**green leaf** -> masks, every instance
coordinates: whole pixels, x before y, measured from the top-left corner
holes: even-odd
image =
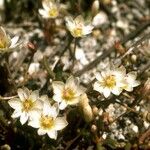
[[[117,147],[117,141],[113,139],[108,138],[108,140],[107,138],[104,142],[104,144],[108,146],[112,149],[116,149]]]

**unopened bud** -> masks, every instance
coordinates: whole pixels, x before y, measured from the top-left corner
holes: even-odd
[[[89,122],[93,120],[93,114],[92,109],[88,102],[89,101],[87,95],[85,94],[84,93],[81,97],[81,99],[79,105],[81,109],[81,110],[83,113],[84,118],[86,122]]]
[[[93,30],[92,35],[93,33],[93,36],[97,39],[102,35],[100,30]]]
[[[131,61],[134,63],[136,63],[137,59],[137,56],[136,55],[132,55],[131,57]]]
[[[103,4],[107,5],[112,3],[110,2],[113,0],[102,0]]]
[[[36,51],[36,47],[33,43],[29,42],[27,44],[27,48],[33,52],[34,54]]]
[[[96,132],[97,128],[96,125],[93,124],[91,127],[91,131],[92,133]]]
[[[93,109],[93,113],[96,117],[98,115],[99,111],[97,107],[95,106],[93,106],[93,107],[92,111]]]
[[[99,9],[99,0],[95,0],[92,5],[92,10],[91,11],[93,16],[94,16],[98,13]]]

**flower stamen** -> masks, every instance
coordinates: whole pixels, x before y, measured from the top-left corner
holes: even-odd
[[[67,88],[65,89],[64,89],[63,93],[63,97],[62,95],[63,99],[64,99],[68,101],[72,100],[75,94],[75,93],[72,89],[68,88]]]
[[[109,88],[113,88],[116,84],[116,80],[114,75],[109,75],[111,76],[107,76],[104,80],[104,84],[103,82],[104,86],[105,86]]]
[[[44,129],[49,129],[53,127],[54,125],[54,119],[52,117],[48,116],[42,116],[40,120],[41,127]]]
[[[29,99],[27,99],[23,102],[22,106],[23,105],[22,111],[23,111],[27,112],[33,108],[33,101]]]

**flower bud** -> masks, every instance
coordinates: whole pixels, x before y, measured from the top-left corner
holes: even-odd
[[[110,2],[113,0],[102,0],[103,4],[107,5],[112,3]]]
[[[35,45],[36,44],[34,44],[30,42],[27,43],[27,47],[30,51],[31,49],[31,52],[35,53],[37,49]]]
[[[81,94],[81,99],[79,105],[83,114],[85,121],[88,122],[92,121],[93,117],[93,114],[92,109],[88,102],[89,101],[87,96],[88,95],[84,94],[82,96]]]
[[[99,9],[99,0],[95,0],[92,5],[92,11],[91,9],[92,12],[93,17],[94,16],[98,13]]]
[[[99,111],[97,107],[95,106],[93,106],[92,111],[93,109],[93,113],[96,117],[98,115]]]
[[[93,124],[92,123],[91,130],[92,133],[96,132],[97,128],[97,126]]]

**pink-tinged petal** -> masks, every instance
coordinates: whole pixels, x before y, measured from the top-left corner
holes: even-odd
[[[103,93],[104,97],[107,98],[109,97],[111,92],[110,93],[110,89],[106,88],[104,88]]]
[[[20,100],[21,99],[16,98],[15,99],[9,100],[8,103],[12,108],[17,110],[21,110],[22,106],[22,104]]]
[[[30,94],[29,90],[27,88],[21,89],[22,88],[18,89],[17,93],[18,91],[18,95],[21,101],[23,101],[27,99],[28,99],[28,98]]]
[[[28,114],[25,112],[23,112],[20,117],[20,121],[22,125],[26,123],[28,119]]]
[[[23,112],[16,110],[15,110],[11,116],[13,118],[18,118],[21,114]]]
[[[39,92],[40,91],[36,90],[32,92],[31,93],[29,97],[29,99],[33,101],[34,103],[39,97]]]
[[[66,108],[67,107],[67,103],[64,101],[62,101],[59,106],[59,109],[62,110]]]
[[[57,130],[61,130],[67,126],[68,124],[68,123],[65,118],[66,117],[57,117],[55,120],[55,129]]]
[[[44,130],[40,128],[39,128],[37,132],[38,132],[38,135],[42,135],[46,134],[46,130]]]
[[[63,90],[65,85],[64,84],[63,82],[59,81],[53,81],[52,84],[54,94],[58,94],[58,95],[62,93]]]
[[[49,137],[56,140],[57,138],[57,131],[53,130],[52,130],[47,133]]]

